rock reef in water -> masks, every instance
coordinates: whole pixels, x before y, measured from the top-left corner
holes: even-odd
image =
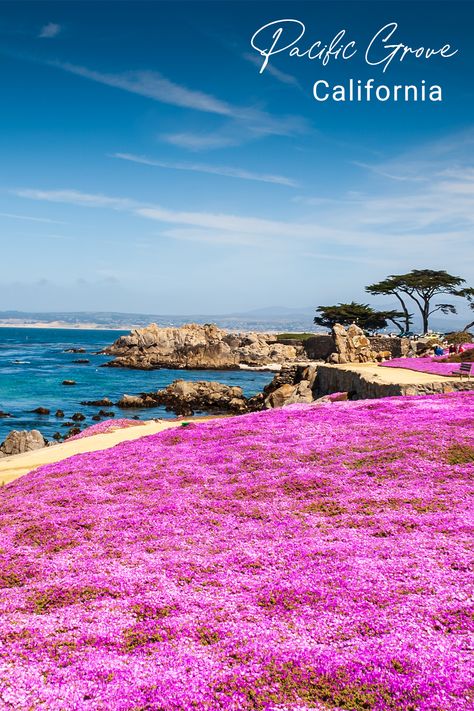
[[[230,386],[212,381],[202,381],[192,382],[181,380],[176,380],[164,389],[153,393],[143,393],[139,395],[124,395],[117,403],[119,407],[133,409],[162,406],[178,415],[187,416],[193,415],[195,411],[200,412],[240,414],[250,411],[250,400],[244,397],[242,388],[235,386]]]
[[[104,365],[111,367],[122,367],[142,369],[171,368],[202,369],[235,369],[242,365],[253,367],[267,366],[276,363],[287,363],[307,359],[304,349],[301,345],[294,346],[278,343],[276,336],[262,333],[230,333],[212,324],[187,324],[181,327],[159,327],[155,323],[145,328],[133,330],[130,334],[119,338],[109,347],[104,350],[105,354],[115,356],[114,360]]]

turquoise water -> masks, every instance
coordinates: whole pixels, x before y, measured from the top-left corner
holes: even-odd
[[[54,416],[56,409],[62,409],[68,419],[76,412],[82,412],[87,418],[80,426],[84,427],[95,423],[90,419],[100,408],[80,405],[80,400],[96,400],[108,396],[114,403],[125,393],[130,394],[161,389],[176,379],[197,380],[214,380],[222,383],[241,386],[245,394],[250,396],[260,391],[273,377],[270,372],[234,371],[193,371],[164,369],[153,371],[142,371],[99,367],[109,358],[95,353],[114,341],[123,331],[112,331],[22,328],[0,328],[0,409],[15,416],[11,418],[0,418],[0,443],[11,429],[39,429],[48,439],[57,431],[64,433],[67,429],[61,427],[61,421]],[[154,417],[174,417],[161,407],[143,410],[122,410],[113,406],[116,417],[130,417],[137,414],[142,420]],[[30,411],[40,406],[50,409],[51,415],[37,415]],[[86,353],[77,354],[63,352],[69,348],[85,347]],[[90,364],[74,364],[73,359],[86,358],[90,360]],[[76,386],[62,386],[62,380],[76,380]]]

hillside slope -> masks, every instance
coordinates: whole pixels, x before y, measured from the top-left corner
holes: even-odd
[[[5,487],[0,494],[0,637],[2,656],[0,671],[0,707],[7,709],[111,709],[115,711],[205,709],[342,709],[468,711],[474,702],[468,691],[469,639],[470,542],[473,506],[471,480],[474,469],[474,392],[448,395],[300,406],[183,427],[43,467]]]

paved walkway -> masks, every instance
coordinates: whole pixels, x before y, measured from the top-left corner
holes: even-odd
[[[63,460],[76,454],[107,449],[123,441],[137,439],[144,436],[157,433],[169,428],[180,426],[184,420],[162,420],[158,421],[137,421],[137,425],[119,429],[105,433],[82,438],[14,456],[0,458],[0,485],[6,484],[31,471],[43,465]]]
[[[459,382],[459,377],[449,377],[418,372],[404,368],[388,367],[381,367],[377,364],[373,363],[355,364],[333,365],[334,368],[342,369],[369,375],[372,377],[376,377],[379,382],[383,383],[407,385],[419,385],[436,382]],[[474,390],[474,377],[471,380]]]

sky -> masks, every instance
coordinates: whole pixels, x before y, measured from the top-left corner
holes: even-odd
[[[445,269],[474,284],[472,240],[474,217],[474,126],[472,25],[474,8],[471,2],[258,2],[179,2],[39,2],[0,2],[0,243],[1,249],[0,310],[107,310],[154,313],[225,313],[279,305],[296,308],[352,300],[372,301],[363,288],[389,274],[424,268]],[[282,51],[272,56],[261,74],[262,55],[250,45],[252,36],[266,23],[292,18],[304,24],[306,33],[297,44],[303,51],[316,41],[327,44],[342,28],[359,51],[351,60],[331,59],[327,65]],[[439,84],[443,91],[443,102],[316,102],[311,92],[315,80],[346,85],[351,78],[382,84]],[[453,57],[395,59],[387,66],[366,64],[364,50],[384,24],[399,23],[393,39],[410,47],[457,48]],[[269,30],[258,35],[257,48],[269,48]]]

